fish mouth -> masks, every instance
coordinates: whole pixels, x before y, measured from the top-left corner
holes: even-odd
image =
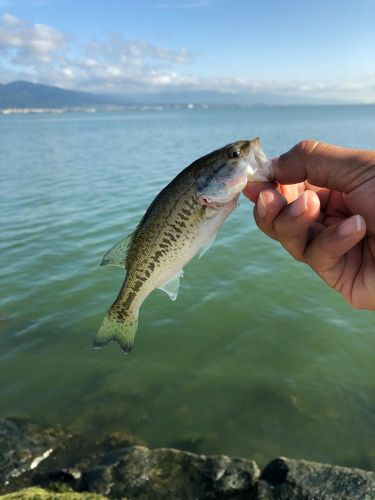
[[[238,158],[227,160],[223,163],[218,162],[216,166],[216,170],[203,171],[197,179],[196,193],[201,204],[208,206],[221,206],[227,204],[235,203],[239,195],[246,186],[248,182],[263,182],[272,181],[274,177],[272,171],[271,162],[266,156],[258,138],[253,140],[240,141],[234,143],[241,152]]]
[[[270,159],[268,159],[264,152],[261,144],[259,138],[250,141],[250,146],[247,155],[245,156],[247,181],[250,182],[272,182],[274,179],[274,175],[272,169],[272,164]]]

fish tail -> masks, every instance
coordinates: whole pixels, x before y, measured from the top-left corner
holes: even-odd
[[[93,344],[93,348],[101,348],[112,341],[118,342],[122,350],[126,353],[130,352],[134,344],[134,340],[138,324],[138,319],[137,315],[133,315],[133,317],[128,317],[124,319],[111,316],[110,310],[106,315],[98,331],[95,336]]]

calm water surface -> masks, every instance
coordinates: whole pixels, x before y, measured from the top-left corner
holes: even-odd
[[[275,108],[152,111],[103,114],[75,114],[30,116],[0,116],[0,207],[1,229],[0,248],[1,270],[0,325],[0,416],[24,416],[47,422],[67,424],[97,433],[119,430],[131,432],[153,446],[173,446],[208,453],[223,453],[254,458],[261,463],[280,454],[367,468],[375,467],[375,337],[373,313],[354,311],[308,269],[294,261],[273,242],[260,233],[252,221],[252,206],[244,197],[238,210],[228,219],[212,249],[200,260],[194,259],[185,270],[178,300],[173,304],[162,291],[155,291],[143,305],[135,348],[127,357],[114,344],[101,351],[91,349],[92,337],[124,278],[120,268],[98,268],[103,254],[111,245],[131,231],[154,196],[169,180],[194,159],[233,140],[260,135],[267,155],[274,156],[286,150],[303,137],[311,137],[354,147],[375,148],[375,107],[287,107]]]

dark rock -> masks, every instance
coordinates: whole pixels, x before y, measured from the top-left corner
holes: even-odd
[[[25,420],[15,419],[0,419],[0,493],[6,493],[31,485],[39,485],[54,491],[82,490],[82,470],[86,471],[100,460],[105,453],[139,443],[134,437],[119,433],[114,433],[102,439],[96,439],[89,435],[76,435],[58,428],[46,428]]]
[[[8,483],[11,479],[21,475],[26,471],[36,468],[53,451],[57,444],[61,440],[62,432],[57,428],[45,428],[27,420],[17,419],[0,419],[0,492],[2,486]]]
[[[253,461],[223,456],[212,456],[198,455],[173,449],[159,449],[151,450],[142,446],[135,446],[104,456],[102,461],[86,474],[86,490],[116,498],[145,499],[161,500],[167,498],[180,499],[241,498],[246,492],[246,498],[253,498],[254,489],[259,475],[259,469]]]
[[[33,478],[33,483],[53,491],[57,491],[61,492],[79,490],[81,482],[82,476],[81,471],[77,469],[71,469],[67,469],[53,470],[45,474],[37,473]]]
[[[370,500],[375,499],[375,473],[356,469],[299,460],[293,460],[285,458],[277,458],[269,463],[262,472],[261,479],[258,484],[258,498],[262,500],[276,499],[281,500]]]
[[[78,491],[82,491],[86,490],[86,473],[94,467],[102,460],[104,455],[110,455],[120,449],[126,448],[139,442],[136,438],[122,433],[114,433],[102,439],[96,439],[86,435],[71,435],[70,438],[63,441],[56,448],[52,454],[39,466],[30,479],[32,485],[39,485],[49,490],[56,491],[65,491],[71,489]]]
[[[12,494],[9,498],[36,498],[61,499],[80,498],[78,493],[83,494],[82,498],[94,498],[97,493],[103,498],[138,500],[160,499],[208,500],[213,499],[246,500],[375,500],[375,473],[355,469],[284,458],[275,459],[266,466],[260,477],[257,465],[251,460],[223,456],[209,456],[168,448],[152,450],[140,444],[134,437],[118,433],[102,438],[96,438],[91,435],[75,435],[57,428],[44,428],[28,421],[15,419],[0,420],[0,492]],[[21,495],[20,489],[31,485],[45,488],[24,490]]]
[[[256,495],[256,499],[259,500],[274,500],[278,498],[275,493],[273,485],[265,481],[260,479],[257,484]]]

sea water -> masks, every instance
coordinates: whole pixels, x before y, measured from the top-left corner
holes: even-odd
[[[293,260],[280,246],[259,231],[253,221],[252,204],[242,196],[240,207],[227,219],[212,249],[201,260],[195,259],[187,265],[177,301],[172,303],[162,291],[154,291],[142,307],[135,347],[126,357],[114,343],[103,350],[91,349],[93,336],[125,277],[122,268],[98,267],[104,252],[133,229],[154,197],[178,172],[195,159],[234,140],[260,136],[267,156],[277,156],[305,137],[360,148],[375,148],[375,106],[344,107],[257,107],[251,108],[134,110],[115,113],[78,113],[0,116],[0,277],[0,417],[21,416],[52,424],[62,424],[97,434],[118,431],[130,432],[153,447],[170,446],[205,453],[223,453],[256,459],[261,464],[278,455],[370,468],[375,465],[375,313],[355,311],[302,264]]]

